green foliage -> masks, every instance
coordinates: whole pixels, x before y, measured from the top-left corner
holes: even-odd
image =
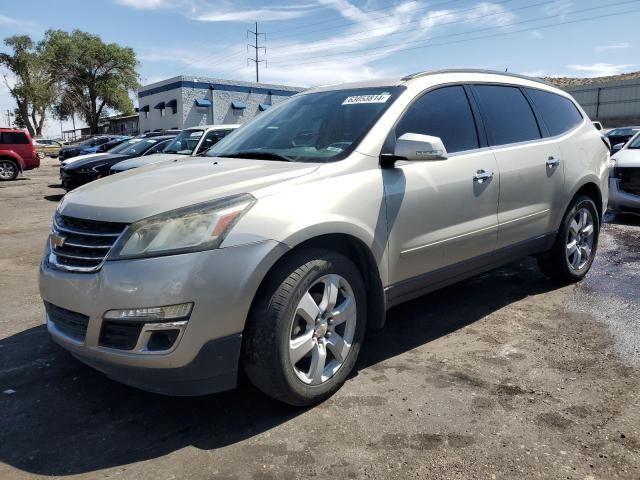
[[[47,108],[52,104],[56,95],[55,84],[49,75],[41,54],[41,44],[35,44],[28,35],[17,35],[5,39],[3,43],[11,49],[13,53],[0,53],[0,66],[4,67],[9,72],[15,83],[11,82],[9,76],[4,75],[4,80],[17,105],[17,111],[16,118],[20,118],[20,123],[24,125],[32,136],[41,135],[46,115]]]
[[[109,109],[125,113],[133,111],[133,105],[128,93],[138,88],[139,84],[136,69],[138,63],[133,49],[112,43],[104,43],[99,36],[76,30],[70,33],[59,30],[48,30],[42,43],[42,57],[45,62],[49,76],[54,80],[59,90],[59,101],[56,110],[57,116],[67,117],[75,111],[85,119],[93,134],[97,132],[99,122]]]

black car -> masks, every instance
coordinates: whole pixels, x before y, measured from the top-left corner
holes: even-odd
[[[632,126],[630,127],[625,127],[615,128],[606,133],[606,137],[607,137],[611,145],[612,149],[618,144],[625,144],[629,140],[639,131],[640,131],[640,127],[636,126]]]
[[[116,136],[112,135],[110,136],[96,136],[88,139],[81,143],[72,145],[65,146],[60,149],[58,159],[61,161],[83,154],[95,153],[100,146],[114,140],[127,139],[128,137],[118,135]]]
[[[68,191],[97,179],[108,175],[110,167],[117,163],[127,159],[155,153],[161,152],[176,135],[165,135],[148,138],[136,138],[128,140],[117,146],[107,153],[92,156],[84,160],[78,160],[63,166],[60,169],[60,176],[63,187]]]

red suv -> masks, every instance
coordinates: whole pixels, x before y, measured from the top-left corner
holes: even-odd
[[[22,171],[38,168],[40,164],[32,139],[27,131],[13,128],[0,128],[0,181],[14,180],[18,175]]]

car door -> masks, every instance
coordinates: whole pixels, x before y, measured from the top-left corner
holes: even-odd
[[[553,139],[543,137],[542,125],[537,118],[525,93],[518,86],[485,84],[472,86],[472,92],[477,101],[482,114],[490,146],[495,156],[500,174],[500,194],[498,206],[498,235],[497,250],[518,244],[524,246],[552,230],[552,220],[554,211],[561,207],[564,197],[564,169],[558,145]]]
[[[416,133],[440,137],[448,153],[447,160],[415,162],[396,162],[396,168],[383,170],[387,208],[387,220],[390,233],[390,270],[392,282],[403,285],[398,291],[423,288],[425,283],[435,283],[473,268],[479,263],[487,263],[496,243],[497,235],[497,214],[499,175],[495,158],[486,145],[486,139],[480,125],[476,123],[477,115],[464,86],[452,85],[431,90],[425,93],[411,105],[397,125],[395,131],[396,138],[405,133]]]

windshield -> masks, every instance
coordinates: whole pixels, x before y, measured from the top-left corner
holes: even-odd
[[[198,130],[191,129],[182,131],[164,150],[163,153],[168,153],[190,155],[192,154],[204,132],[204,130],[196,129]]]
[[[640,134],[636,134],[635,137],[632,138],[627,148],[630,149],[640,149]]]
[[[377,120],[395,100],[402,91],[402,87],[379,87],[331,91],[305,94],[296,96],[262,114],[240,129],[232,133],[208,150],[207,156],[234,157],[306,162],[330,162],[340,160],[350,154]]]
[[[133,139],[125,142],[117,146],[110,150],[110,153],[122,154],[127,155],[135,155],[144,153],[148,148],[150,148],[157,143],[157,139],[150,138],[148,139]]]
[[[607,135],[614,136],[631,136],[638,132],[638,129],[630,128],[619,128],[612,131]]]

